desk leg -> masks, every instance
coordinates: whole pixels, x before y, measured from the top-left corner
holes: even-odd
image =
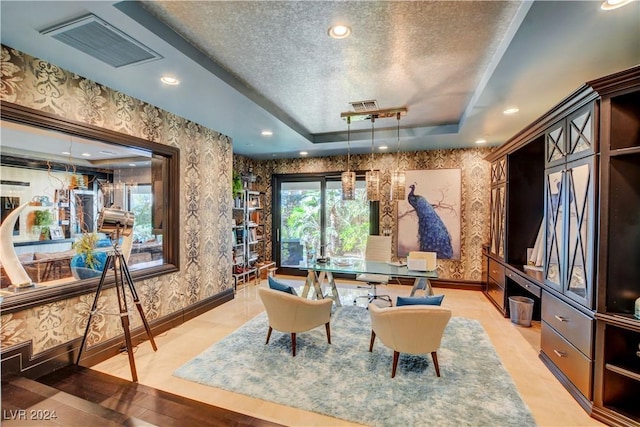
[[[317,272],[314,276],[314,287],[316,295],[316,300],[320,300],[324,299],[321,286],[324,281],[325,277],[327,273],[323,271],[322,271],[318,274]]]
[[[337,307],[342,307],[341,303],[337,288],[335,282],[334,278],[331,272],[327,272],[327,275],[329,282],[332,294],[332,298],[334,301]]]
[[[410,296],[414,296],[417,290],[425,290],[425,295],[433,295],[433,291],[430,282],[428,278],[420,277],[422,278],[415,278],[414,283]]]
[[[308,272],[303,289],[301,297],[302,296],[303,298],[307,298],[310,288],[312,284],[315,286],[314,281],[315,283],[315,274],[314,270],[309,269]]]

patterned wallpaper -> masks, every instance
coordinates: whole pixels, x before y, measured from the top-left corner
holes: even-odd
[[[0,101],[15,103],[70,119],[103,127],[111,130],[180,148],[180,216],[183,220],[180,226],[180,272],[136,283],[136,287],[148,321],[168,315],[232,287],[230,246],[232,153],[231,139],[226,136],[131,97],[3,45],[0,52],[1,80]],[[1,348],[32,340],[35,354],[83,336],[88,314],[94,297],[93,293],[1,316]],[[116,292],[110,292],[99,299],[99,313],[94,316],[87,344],[91,345],[122,334],[119,316],[103,314],[117,312]],[[129,317],[134,328],[141,324],[139,316],[135,314]]]
[[[438,272],[440,277],[450,279],[479,281],[481,277],[481,246],[489,240],[490,192],[490,164],[482,159],[491,152],[490,148],[466,149],[436,150],[401,153],[400,167],[406,170],[447,169],[461,169],[462,180],[461,233],[461,256],[459,260],[438,260]],[[314,173],[329,171],[341,171],[346,169],[347,156],[342,156],[256,161],[234,154],[234,170],[246,171],[249,165],[253,166],[255,172],[261,179],[255,188],[266,193],[266,203],[265,216],[267,237],[271,242],[272,195],[271,178],[273,174]],[[373,167],[381,171],[382,193],[387,198],[380,203],[380,230],[392,230],[393,247],[396,247],[397,232],[396,217],[396,203],[388,200],[391,177],[391,170],[395,169],[396,154],[376,154]],[[351,170],[368,170],[370,166],[370,155],[351,156]],[[271,258],[271,243],[267,247],[267,258]]]

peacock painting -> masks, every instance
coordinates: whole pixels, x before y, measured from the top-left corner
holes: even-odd
[[[436,252],[439,259],[451,259],[459,257],[459,246],[460,238],[459,234],[460,180],[460,169],[449,169],[447,170],[417,171],[407,171],[407,178],[411,178],[409,172],[414,172],[414,179],[406,181],[413,183],[407,186],[408,194],[405,201],[399,202],[398,209],[398,254],[406,254],[410,251],[417,251]]]

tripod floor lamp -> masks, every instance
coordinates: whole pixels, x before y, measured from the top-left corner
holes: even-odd
[[[119,247],[119,238],[128,236],[132,233],[134,222],[134,213],[111,208],[103,208],[98,219],[98,231],[110,235],[112,240],[113,250],[109,252],[95,295],[80,348],[78,354],[76,364],[80,363],[82,353],[86,343],[93,317],[97,312],[98,302],[108,271],[113,271],[115,282],[115,286],[119,308],[119,313],[124,333],[125,344],[131,370],[133,383],[138,381],[130,330],[130,325],[125,290],[125,284],[127,285],[133,300],[137,308],[148,337],[154,351],[158,351],[155,343],[151,329],[147,321],[124,256]]]

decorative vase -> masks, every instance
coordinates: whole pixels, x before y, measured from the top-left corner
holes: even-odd
[[[100,276],[104,268],[108,256],[107,252],[95,252],[94,255],[98,263],[93,269],[86,266],[86,254],[76,254],[71,260],[70,265],[72,274],[77,280],[81,280]]]

